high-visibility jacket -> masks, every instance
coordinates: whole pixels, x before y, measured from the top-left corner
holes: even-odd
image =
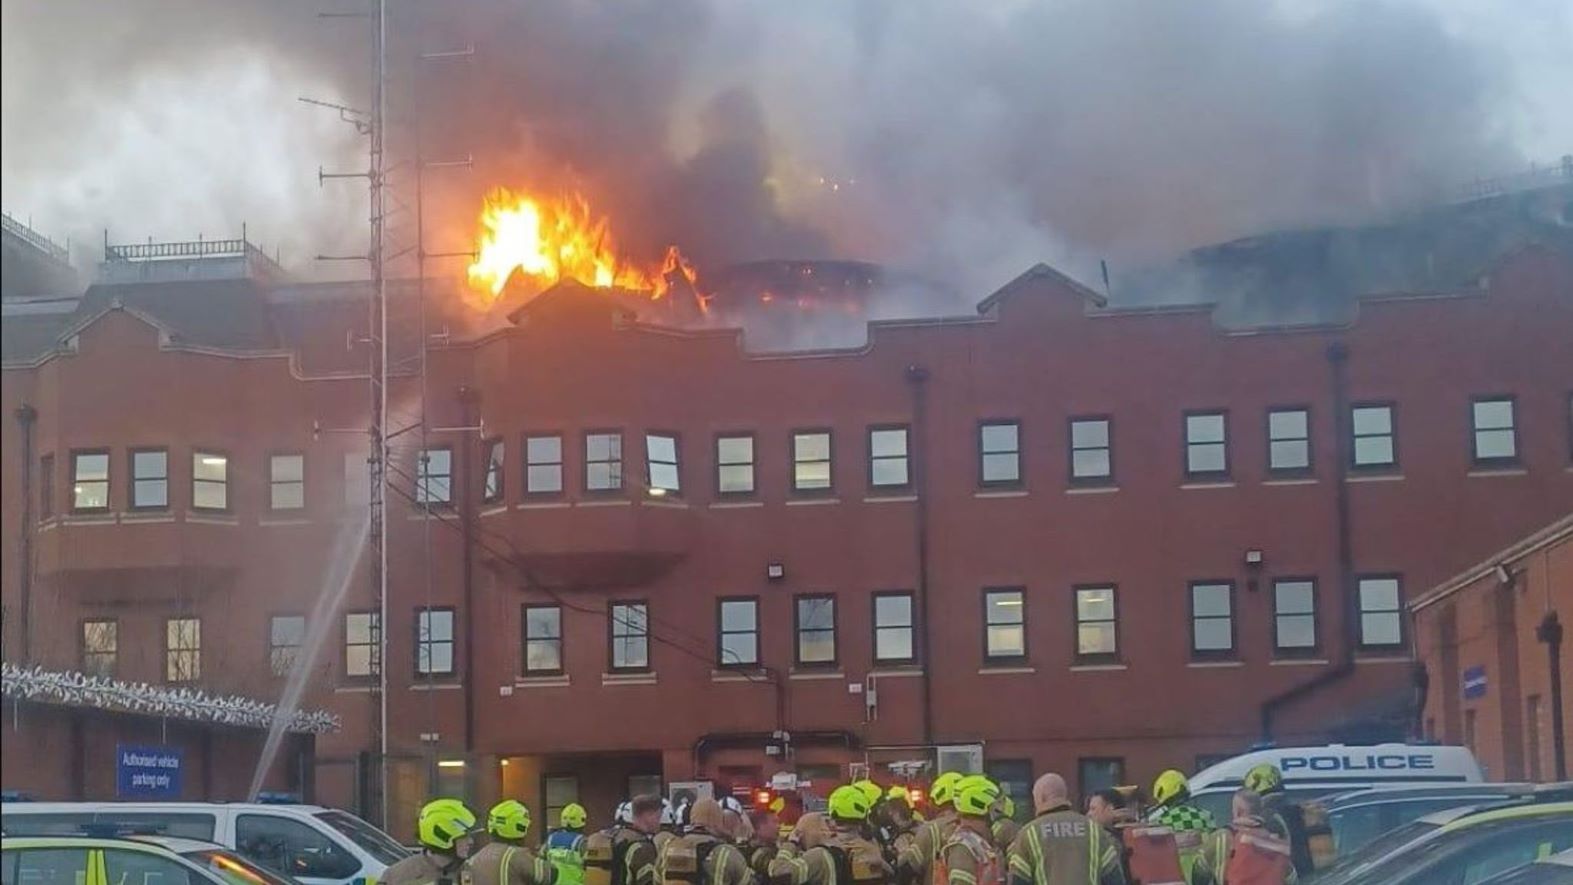
[[[925,821],[916,828],[912,839],[901,852],[897,862],[908,879],[928,883],[940,850],[945,845],[957,824],[957,816],[953,810],[947,809],[932,820]]]
[[[1040,814],[1023,827],[1007,852],[1011,885],[1124,885],[1125,878],[1121,864],[1119,848],[1101,827],[1066,804]]]
[[[753,878],[742,853],[737,847],[705,831],[695,832],[665,840],[657,860],[656,881],[668,885],[748,885]]]
[[[1248,823],[1218,830],[1208,835],[1204,841],[1205,849],[1202,862],[1198,866],[1198,874],[1215,885],[1294,885],[1300,881],[1292,863],[1291,849],[1288,842],[1264,827]]]
[[[551,865],[524,846],[495,840],[471,856],[466,863],[473,885],[554,885],[555,872]]]
[[[379,885],[435,885],[470,885],[470,871],[468,866],[457,858],[422,851],[397,862],[385,870],[379,881]]]
[[[583,885],[585,868],[585,851],[586,837],[581,833],[573,830],[559,829],[549,833],[544,845],[544,853],[548,861],[556,868],[559,885]]]
[[[935,867],[934,885],[1004,885],[1004,864],[995,845],[986,822],[962,819],[941,851]]]
[[[831,836],[826,843],[806,850],[791,842],[784,843],[770,863],[768,879],[770,885],[884,885],[893,880],[893,871],[885,862],[877,845],[871,841],[849,834],[839,833]]]
[[[991,829],[995,845],[1003,852],[1011,843],[1020,832],[1021,826],[1014,819],[1007,817],[1002,817],[992,823]]]

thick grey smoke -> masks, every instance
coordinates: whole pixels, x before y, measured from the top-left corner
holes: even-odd
[[[475,156],[473,171],[433,173],[426,189],[428,250],[465,246],[481,192],[500,183],[538,191],[579,190],[608,215],[628,248],[649,256],[675,241],[703,265],[762,258],[850,257],[888,262],[931,276],[973,297],[1040,259],[1086,274],[1103,257],[1118,265],[1269,228],[1364,218],[1432,198],[1475,175],[1499,173],[1564,151],[1573,123],[1552,97],[1573,67],[1550,47],[1573,45],[1573,13],[1556,0],[1526,0],[1496,14],[1456,1],[1112,0],[796,0],[606,0],[395,2],[396,150],[408,158],[418,117],[426,157]],[[286,259],[355,247],[364,215],[363,195],[348,184],[317,191],[316,168],[361,164],[351,129],[293,101],[303,94],[363,105],[367,48],[361,23],[316,19],[327,3],[152,0],[114,4],[5,0],[3,185],[7,207],[52,233],[110,227],[128,239],[228,232],[247,220],[255,239],[286,244]],[[470,59],[417,63],[416,53],[474,43]]]

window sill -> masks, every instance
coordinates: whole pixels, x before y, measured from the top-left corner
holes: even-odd
[[[293,526],[308,525],[312,522],[309,518],[300,517],[298,518],[275,518],[271,519],[267,518],[259,519],[258,525],[271,527],[276,526]]]
[[[978,675],[1015,675],[1034,674],[1038,671],[1032,666],[986,666],[978,669]]]
[[[1070,672],[1115,672],[1128,670],[1128,665],[1124,663],[1114,663],[1090,664],[1076,664],[1069,667]]]
[[[918,500],[917,495],[913,494],[906,494],[902,495],[878,496],[866,496],[862,499],[864,503],[899,503],[914,502]]]
[[[1268,486],[1298,486],[1315,485],[1320,481],[1314,477],[1298,477],[1296,478],[1282,478],[1265,480],[1261,485]]]
[[[1285,667],[1308,666],[1324,666],[1330,663],[1329,659],[1317,658],[1282,658],[1269,661],[1269,666]]]
[[[1521,476],[1528,475],[1528,469],[1521,466],[1510,466],[1494,467],[1478,466],[1466,473],[1467,477],[1490,477]]]
[[[1002,489],[998,490],[983,490],[975,491],[973,497],[982,499],[999,498],[1018,498],[1027,497],[1029,493],[1026,489]]]
[[[867,676],[878,678],[910,678],[921,677],[925,674],[923,668],[915,665],[908,666],[888,666],[884,668],[870,670]]]
[[[800,681],[809,681],[842,680],[846,678],[844,672],[837,670],[802,670],[794,669],[789,675],[789,680]]]
[[[638,672],[634,673],[602,673],[601,682],[602,686],[625,685],[657,685],[657,675],[653,672]]]
[[[1237,484],[1231,480],[1197,480],[1195,481],[1188,481],[1179,485],[1182,490],[1220,489],[1234,488]]]
[[[597,507],[628,507],[632,506],[632,500],[625,498],[611,498],[613,499],[593,500],[584,500],[578,501],[573,504],[574,507],[590,508]]]
[[[719,501],[711,503],[707,506],[711,509],[738,509],[761,508],[765,505],[762,501],[752,500],[740,500],[736,501]]]
[[[840,499],[835,497],[823,497],[821,498],[806,498],[792,499],[785,502],[786,506],[808,506],[831,505],[837,505],[841,503]]]
[[[462,683],[448,680],[454,679],[453,674],[442,674],[441,681],[428,681],[425,676],[417,676],[412,684],[408,687],[410,691],[441,691],[458,690],[463,687]]]
[[[87,525],[109,525],[118,523],[118,516],[115,512],[102,511],[100,512],[93,512],[75,513],[61,517],[59,523],[66,526]]]
[[[122,524],[162,524],[175,522],[175,516],[167,511],[144,511],[142,512],[130,512],[121,514],[118,521]]]
[[[537,688],[568,687],[571,683],[570,677],[566,673],[556,675],[549,675],[518,677],[515,678],[512,688],[526,689]],[[511,686],[502,686],[506,689]]]
[[[1404,480],[1404,475],[1400,473],[1378,473],[1376,474],[1353,474],[1346,477],[1345,481],[1351,483],[1386,482],[1392,482]]]
[[[491,516],[507,512],[509,508],[505,502],[501,504],[489,505],[479,510],[477,515],[481,517]]]
[[[640,502],[641,506],[665,509],[689,509],[691,505],[687,502],[679,499],[675,499],[670,496],[658,496],[642,499]]]
[[[338,686],[334,688],[334,692],[340,694],[368,694],[377,692],[380,688],[374,684],[349,684]]]
[[[731,670],[712,669],[710,676],[712,683],[760,682],[769,680],[769,675],[763,669],[755,669],[739,668]]]
[[[536,510],[559,509],[568,508],[574,506],[571,502],[560,500],[551,500],[553,501],[524,502],[514,505],[516,510]]]
[[[1090,495],[1111,494],[1119,491],[1120,487],[1116,485],[1100,485],[1096,486],[1074,486],[1066,488],[1064,493],[1068,495]]]
[[[193,524],[237,526],[241,523],[239,518],[233,515],[228,515],[220,513],[207,513],[192,511],[185,516],[185,522]]]
[[[1244,662],[1236,660],[1225,660],[1221,661],[1191,661],[1186,664],[1187,668],[1200,669],[1225,669],[1240,668],[1244,666]]]
[[[1370,654],[1365,656],[1357,655],[1355,659],[1355,664],[1408,664],[1414,662],[1414,657],[1406,655],[1390,655]]]

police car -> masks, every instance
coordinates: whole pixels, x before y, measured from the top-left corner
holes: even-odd
[[[1271,763],[1282,772],[1286,791],[1301,799],[1374,786],[1482,783],[1483,771],[1471,751],[1464,747],[1391,743],[1372,745],[1330,745],[1318,747],[1275,748],[1252,751],[1215,764],[1189,778],[1192,803],[1208,810],[1216,820],[1227,820],[1231,795],[1240,788],[1247,772],[1258,764]]]

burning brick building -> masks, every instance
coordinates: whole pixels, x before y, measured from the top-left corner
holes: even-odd
[[[964,316],[870,323],[864,347],[764,355],[748,352],[736,331],[679,329],[644,320],[619,300],[569,281],[533,298],[497,327],[476,328],[447,286],[431,284],[425,375],[401,377],[390,394],[393,438],[389,622],[382,626],[359,549],[366,495],[364,293],[358,285],[284,283],[242,242],[233,254],[155,262],[136,255],[78,299],[5,302],[3,383],[4,423],[5,651],[7,662],[274,701],[316,632],[327,637],[305,680],[302,707],[336,716],[339,728],[302,744],[269,783],[311,790],[320,801],[364,807],[385,744],[394,827],[428,791],[519,796],[546,816],[575,798],[603,822],[616,796],[700,778],[743,789],[790,770],[812,781],[942,753],[973,759],[1018,791],[1037,773],[1060,770],[1082,791],[1237,752],[1267,736],[1281,742],[1406,738],[1425,717],[1404,601],[1569,511],[1573,439],[1573,257],[1563,242],[1521,245],[1423,291],[1361,291],[1343,322],[1222,329],[1208,306],[1123,308],[1047,266],[1031,267]],[[4,786],[46,796],[103,795],[103,735],[7,686]],[[254,755],[211,753],[210,795],[234,798],[250,778]],[[394,299],[407,314],[418,302],[402,287]],[[342,599],[331,578],[352,561]]]

